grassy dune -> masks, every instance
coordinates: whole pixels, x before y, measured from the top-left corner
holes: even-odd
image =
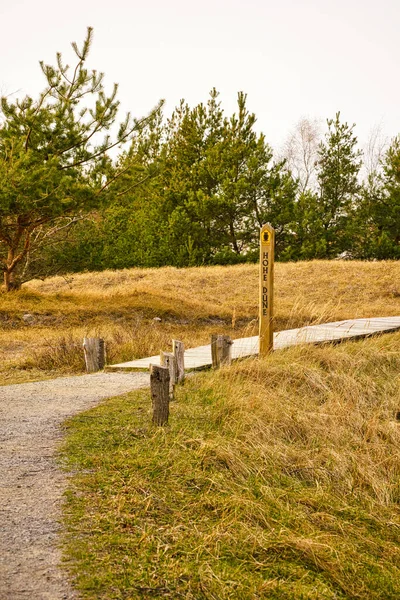
[[[64,459],[75,474],[66,500],[67,563],[84,598],[96,600],[168,598],[193,600],[262,599],[398,599],[400,595],[400,425],[395,416],[400,407],[400,332],[338,346],[298,347],[278,352],[261,361],[246,360],[219,371],[199,374],[178,388],[168,428],[152,428],[148,390],[108,401],[68,422]]]
[[[225,333],[235,337],[257,334],[258,290],[258,273],[256,264],[224,267],[137,269],[80,274],[31,282],[18,292],[0,294],[0,384],[83,371],[82,338],[86,335],[101,335],[107,342],[109,363],[118,362],[153,354],[169,347],[171,338],[181,339],[190,347],[208,342],[212,333]],[[400,262],[371,262],[313,261],[276,265],[275,305],[276,309],[275,326],[277,330],[326,321],[349,318],[400,315]],[[26,314],[32,315],[33,319],[23,320]],[[161,317],[161,322],[153,321],[154,317]]]
[[[114,399],[68,422],[63,461],[73,474],[65,505],[65,548],[67,564],[84,599],[103,600],[166,598],[191,600],[324,599],[394,600],[400,597],[400,422],[395,418],[400,409],[400,333],[334,346],[289,348],[263,359],[242,361],[220,371],[199,374],[178,388],[168,427],[155,429],[151,424],[149,391],[142,391]],[[171,337],[182,339],[188,347],[209,341],[210,333],[226,333],[234,337],[257,334],[258,276],[255,264],[230,267],[138,270],[84,274],[29,283],[20,292],[0,295],[0,383],[83,371],[81,342],[84,335],[101,335],[107,340],[109,363],[147,355],[169,347]],[[400,315],[400,262],[368,262],[314,262],[276,265],[276,330],[347,318]]]

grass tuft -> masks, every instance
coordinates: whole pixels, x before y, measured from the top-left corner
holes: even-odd
[[[27,370],[31,369],[40,370],[46,372],[55,372],[60,373],[79,372],[85,370],[85,362],[82,347],[83,347],[82,340],[77,338],[71,333],[59,336],[52,339],[43,341],[42,345],[38,348],[32,348],[29,353],[28,358],[20,366],[21,369]]]

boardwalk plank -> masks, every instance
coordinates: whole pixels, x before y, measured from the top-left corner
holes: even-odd
[[[377,334],[400,330],[400,317],[382,317],[378,318],[365,318],[350,320],[346,320],[282,331],[274,333],[274,350],[282,349],[295,345],[315,343],[337,342],[341,340],[362,338]],[[186,350],[184,355],[185,367],[187,371],[209,368],[212,364],[211,349],[210,344]],[[239,338],[233,341],[232,350],[232,359],[254,356],[258,355],[258,336]],[[106,366],[106,371],[148,371],[150,364],[159,365],[160,358],[158,355],[113,365]]]

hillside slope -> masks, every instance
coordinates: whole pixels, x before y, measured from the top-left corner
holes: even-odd
[[[171,338],[181,339],[188,348],[209,342],[211,333],[225,333],[235,338],[257,334],[258,300],[258,265],[238,265],[226,267],[139,269],[78,274],[67,278],[60,277],[28,283],[18,292],[0,295],[0,383],[5,383],[82,372],[84,368],[82,348],[82,340],[85,335],[100,335],[106,340],[109,363],[120,362],[155,354],[170,347]],[[276,265],[275,304],[275,330],[287,329],[315,323],[351,318],[400,315],[400,262],[393,261],[381,262],[312,261],[295,263],[280,263]],[[153,321],[156,316],[162,321]]]
[[[264,360],[246,360],[219,371],[197,375],[178,388],[168,428],[152,428],[149,391],[113,400],[70,421],[64,456],[75,473],[66,505],[67,553],[70,569],[84,598],[114,600],[122,598],[251,599],[396,599],[400,597],[400,425],[396,417],[400,409],[400,332],[338,346],[296,347],[274,353]]]

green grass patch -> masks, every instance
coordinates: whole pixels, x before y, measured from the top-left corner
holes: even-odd
[[[247,360],[219,372],[198,374],[178,389],[167,428],[152,427],[149,390],[114,398],[68,422],[63,458],[73,475],[65,502],[66,562],[84,599],[184,598],[189,599],[396,599],[400,597],[400,425],[394,417],[400,406],[400,333],[338,346],[295,348],[274,354],[263,361]]]

